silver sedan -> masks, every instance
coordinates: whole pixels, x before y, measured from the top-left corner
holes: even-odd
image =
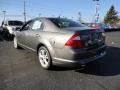
[[[105,38],[105,34],[99,30],[93,29],[84,25],[78,23],[69,19],[61,18],[37,18],[27,22],[22,28],[17,30],[14,34],[15,35],[14,40],[14,46],[17,50],[20,47],[28,49],[33,51],[37,53],[39,62],[44,69],[50,69],[52,65],[65,65],[63,66],[72,65],[70,66],[76,65],[80,65],[85,64],[91,61],[96,60],[104,56],[106,52]]]

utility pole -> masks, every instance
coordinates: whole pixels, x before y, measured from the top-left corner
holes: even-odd
[[[24,14],[23,12],[24,16],[24,24],[26,21],[26,1],[24,0]]]
[[[98,23],[99,19],[99,9],[100,3],[99,5],[99,0],[93,0],[95,3],[95,11],[94,22],[97,23]]]
[[[5,21],[6,17],[6,11],[2,11],[3,13],[4,18],[3,21]]]

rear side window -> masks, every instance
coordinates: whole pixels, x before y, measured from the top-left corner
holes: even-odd
[[[33,22],[32,28],[33,30],[40,29],[41,29],[42,25],[42,22],[39,20],[37,20]]]

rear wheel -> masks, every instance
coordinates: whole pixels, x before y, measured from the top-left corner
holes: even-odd
[[[52,65],[51,61],[51,57],[49,52],[47,48],[43,46],[39,48],[38,53],[38,58],[40,63],[42,67],[42,68],[46,69],[50,69]]]

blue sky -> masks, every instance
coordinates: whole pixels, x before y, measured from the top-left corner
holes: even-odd
[[[53,16],[57,16],[61,15],[69,18],[74,17],[76,19],[78,16],[78,12],[81,12],[82,19],[85,21],[92,21],[93,15],[94,17],[95,9],[95,2],[94,4],[93,0],[26,0],[26,7],[28,18],[26,19],[32,19],[30,18],[38,17],[39,13],[41,13],[41,16],[46,17],[47,16],[49,17],[55,15]],[[23,20],[23,1],[25,0],[0,0],[0,21],[3,20],[3,15],[2,11],[4,10],[6,11],[7,19],[19,19]],[[100,0],[100,19],[101,21],[112,4],[115,5],[116,10],[119,12],[120,12],[120,0]],[[16,15],[17,16],[12,16],[12,15]],[[22,15],[20,16],[17,15]]]

